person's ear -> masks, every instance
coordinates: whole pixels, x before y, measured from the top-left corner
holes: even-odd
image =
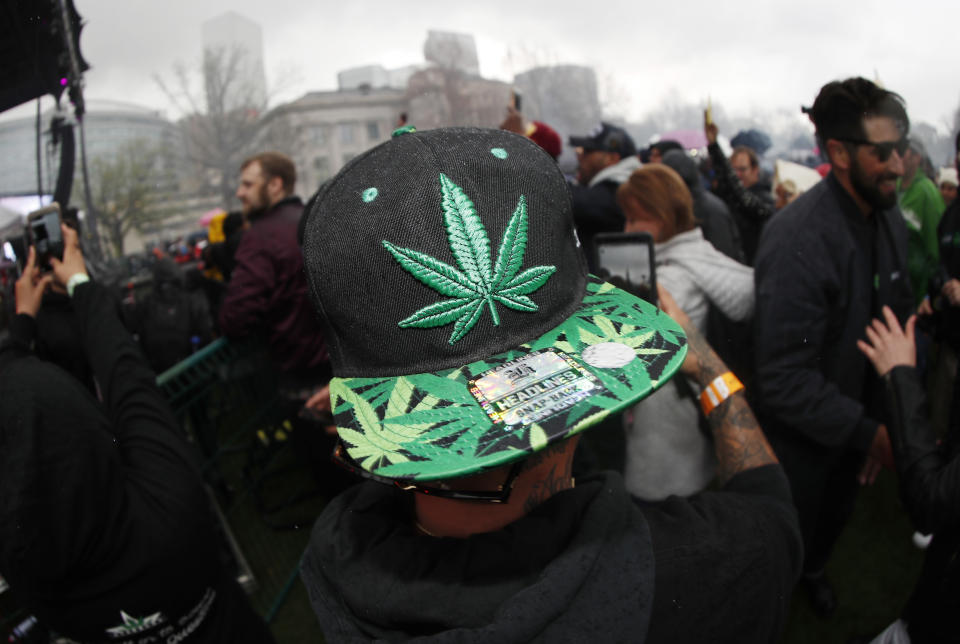
[[[284,193],[283,181],[281,177],[275,176],[270,178],[268,182],[268,190],[271,195],[276,196],[283,197]]]
[[[850,149],[840,141],[830,138],[827,142],[827,152],[828,158],[832,166],[841,170],[849,170],[852,164],[850,154]]]

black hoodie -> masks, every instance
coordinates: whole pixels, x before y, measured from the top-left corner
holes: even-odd
[[[199,471],[173,413],[154,384],[154,376],[123,327],[105,290],[93,282],[77,286],[73,298],[81,344],[104,397],[101,405],[81,383],[55,365],[37,359],[29,350],[29,338],[18,336],[0,351],[0,532],[0,570],[22,602],[48,627],[83,642],[160,642],[172,637],[182,642],[272,642],[264,624],[253,613],[237,585],[219,565],[215,526]]]
[[[328,642],[404,641],[466,643],[581,642],[774,642],[788,612],[790,591],[800,569],[800,538],[786,480],[779,465],[745,471],[730,481],[722,492],[704,493],[688,500],[674,497],[660,503],[640,503],[627,494],[620,476],[611,472],[577,481],[576,487],[553,496],[526,516],[499,531],[459,539],[423,537],[413,529],[411,495],[374,482],[354,487],[332,501],[318,519],[301,565],[301,574]]]

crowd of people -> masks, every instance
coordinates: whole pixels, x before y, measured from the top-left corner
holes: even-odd
[[[304,203],[297,197],[294,162],[274,151],[253,155],[238,170],[239,212],[224,218],[224,241],[204,248],[204,261],[218,273],[192,294],[172,259],[157,260],[150,297],[125,307],[87,272],[75,227],[64,225],[65,251],[43,271],[31,250],[16,287],[16,307],[0,356],[0,572],[42,623],[79,642],[271,642],[271,634],[216,558],[212,513],[187,438],[154,384],[155,376],[216,335],[262,338],[270,352],[295,439],[331,499],[316,522],[301,563],[301,578],[327,641],[562,642],[773,642],[780,637],[796,587],[824,620],[844,604],[824,572],[862,486],[872,484],[882,468],[896,470],[905,507],[918,531],[932,536],[911,600],[874,642],[958,642],[960,591],[960,382],[956,377],[960,306],[960,202],[956,198],[956,169],[930,177],[901,96],[860,77],[824,84],[808,110],[826,164],[823,179],[804,192],[785,182],[775,189],[749,146],[724,153],[717,124],[705,114],[706,162],[698,163],[678,142],[662,141],[641,151],[625,130],[607,122],[567,142],[577,150],[578,174],[567,178],[556,165],[563,141],[551,127],[510,108],[501,129],[399,127],[391,139],[356,158]],[[656,296],[645,299],[602,279],[593,241],[610,233],[648,234],[655,260]]]

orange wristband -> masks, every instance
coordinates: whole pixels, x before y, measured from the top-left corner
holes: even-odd
[[[733,373],[728,371],[714,379],[702,392],[700,396],[701,407],[705,416],[707,416],[720,404],[736,392],[744,389],[743,385]]]

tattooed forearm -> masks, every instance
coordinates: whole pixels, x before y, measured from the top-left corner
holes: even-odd
[[[709,422],[715,438],[715,446],[718,463],[718,479],[722,485],[742,471],[778,462],[742,392],[734,394],[713,410],[708,417]]]
[[[688,361],[692,361],[692,366],[685,365],[685,372],[703,386],[707,384],[727,370],[723,363],[703,336],[694,326],[686,330],[688,343]]]
[[[732,395],[709,413],[708,419],[715,438],[715,445],[718,462],[718,477],[721,485],[740,472],[776,462],[776,458],[746,401],[743,393],[739,392]],[[705,387],[728,369],[696,328],[687,328],[688,350],[688,362],[684,366],[684,371],[697,381],[701,387]]]

